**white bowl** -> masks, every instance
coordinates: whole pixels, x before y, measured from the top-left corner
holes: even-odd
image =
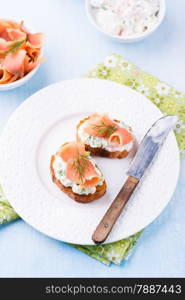
[[[158,21],[151,29],[144,32],[144,33],[126,37],[113,35],[104,31],[101,27],[97,22],[95,18],[94,10],[90,4],[90,0],[86,0],[85,4],[86,8],[86,13],[91,23],[97,30],[113,40],[118,41],[122,43],[131,43],[136,42],[142,40],[153,33],[160,25],[162,22],[165,16],[166,10],[166,5],[165,0],[159,0],[160,6],[159,16]]]
[[[22,78],[10,83],[4,84],[0,84],[0,91],[4,91],[13,89],[19,87],[24,84],[32,78],[35,74],[39,68],[40,66],[40,62],[36,68],[35,68]],[[34,30],[30,29],[30,27],[25,26],[25,28],[31,32],[35,32]],[[41,50],[41,56],[42,54],[42,48]],[[13,20],[11,20],[15,22],[17,21]],[[3,19],[6,20],[8,19]]]
[[[40,66],[40,63],[38,66],[22,78],[10,83],[4,84],[0,84],[0,91],[4,91],[13,89],[19,87],[24,84],[32,78],[37,71]]]

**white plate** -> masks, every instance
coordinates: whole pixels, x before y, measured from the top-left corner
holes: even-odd
[[[133,154],[123,160],[100,158],[95,158],[104,174],[108,185],[107,192],[105,196],[89,204],[79,204],[69,198],[52,183],[49,171],[50,156],[54,153],[63,142],[75,140],[75,127],[79,120],[93,112],[107,112],[117,119],[123,120],[133,128],[136,137],[139,143],[147,131],[156,120],[162,116],[161,112],[148,100],[140,94],[124,86],[108,81],[96,79],[77,79],[69,81],[65,81],[45,88],[33,95],[16,110],[8,122],[3,132],[0,147],[0,179],[7,197],[14,208],[23,219],[38,230],[54,238],[64,241],[79,244],[92,244],[91,235],[112,201],[123,184]],[[168,203],[176,186],[179,170],[179,155],[175,137],[172,132],[168,137],[155,162],[146,175],[143,183],[138,189],[127,205],[106,242],[113,242],[129,236],[144,228],[157,217]]]

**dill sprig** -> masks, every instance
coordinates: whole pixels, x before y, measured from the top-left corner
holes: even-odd
[[[86,152],[88,153],[81,155],[83,154],[78,153],[78,155],[76,159],[75,159],[73,163],[73,167],[76,172],[77,173],[80,180],[81,181],[83,181],[85,173],[86,168],[87,170],[89,157],[89,152]]]
[[[102,121],[100,125],[92,124],[93,129],[97,132],[105,136],[105,137],[109,137],[116,131],[117,127],[113,125],[107,124],[106,123]]]
[[[15,53],[22,45],[26,40],[27,39],[22,39],[24,40],[17,41],[13,44],[11,48],[5,52],[5,55],[12,54],[10,53]]]

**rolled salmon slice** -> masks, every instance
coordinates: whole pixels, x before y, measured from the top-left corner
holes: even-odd
[[[109,144],[116,147],[125,145],[129,143],[133,140],[133,136],[131,132],[127,129],[120,126],[119,127],[119,122],[114,121],[116,120],[111,120],[107,114],[100,115],[98,114],[94,114],[88,119],[87,124],[84,129],[84,133],[89,134],[87,135],[103,138],[107,140]]]
[[[127,130],[124,128],[120,127],[109,137],[109,141],[108,139],[110,145],[117,146],[115,147],[125,145],[129,143],[133,140],[133,136],[132,133],[131,133]]]

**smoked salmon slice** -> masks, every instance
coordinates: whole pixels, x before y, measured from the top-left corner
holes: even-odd
[[[24,62],[26,55],[26,51],[22,49],[21,50],[15,53],[10,54],[6,56],[3,63],[3,67],[9,72],[13,74],[23,74],[24,70]]]
[[[43,45],[43,33],[31,33],[27,31],[24,27],[23,22],[18,23],[11,21],[0,20],[0,71],[1,69],[0,78],[0,84],[10,83],[21,78],[34,69],[40,64],[43,60],[41,56],[41,49]]]
[[[125,145],[129,143],[133,140],[133,136],[131,132],[126,128],[121,127],[117,121],[111,120],[107,114],[100,115],[98,114],[93,114],[88,120],[85,127],[84,128],[84,133],[88,134],[88,135],[102,138],[107,139],[111,146],[121,146]]]
[[[66,162],[72,159],[76,159],[80,153],[80,155],[84,155],[86,153],[84,144],[83,143],[79,143],[72,142],[62,145],[61,147],[57,153],[63,160],[64,161]]]
[[[119,126],[109,118],[107,114],[101,115],[97,114],[93,114],[89,119],[87,122],[87,126],[84,128],[84,132],[90,135],[100,137],[107,137],[108,133],[111,132]]]
[[[78,184],[82,187],[96,187],[100,179],[100,174],[97,170],[94,163],[90,160],[89,156],[89,152],[87,152],[86,153],[84,144],[80,143],[70,142],[72,143],[67,143],[62,146],[57,153],[62,159],[66,164],[66,174],[67,178],[73,182],[73,183]]]
[[[66,171],[66,175],[73,183],[78,184],[82,187],[92,187],[97,186],[98,183],[100,179],[100,177],[97,173],[95,168],[92,162],[83,156],[84,157],[79,158],[76,160],[72,160],[68,161]],[[81,164],[81,168],[80,166]]]
[[[9,41],[8,43],[5,39],[1,38],[0,39],[0,52],[3,52],[8,50],[9,48]]]
[[[109,138],[109,142],[111,146],[112,145],[116,147],[117,147],[128,144],[129,143],[133,140],[133,135],[129,131],[124,128],[119,127]]]
[[[4,69],[1,69],[0,67],[0,84],[4,84],[5,83],[10,82],[11,79],[13,75]]]
[[[27,44],[33,48],[41,48],[44,42],[44,34],[42,33],[37,33],[33,34],[29,33],[27,35],[28,40]]]
[[[18,29],[13,29],[9,28],[6,30],[8,35],[10,39],[10,40],[15,41],[22,40],[26,40],[26,33],[21,31]]]

